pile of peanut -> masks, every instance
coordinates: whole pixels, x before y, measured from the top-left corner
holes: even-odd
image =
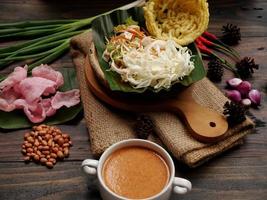
[[[68,134],[64,133],[59,129],[55,127],[41,124],[43,125],[34,126],[30,132],[25,133],[24,137],[24,141],[22,145],[22,152],[24,156],[24,161],[27,162],[33,161],[45,165],[49,168],[53,168],[58,160],[63,160],[64,158],[69,156],[69,148],[73,145]]]

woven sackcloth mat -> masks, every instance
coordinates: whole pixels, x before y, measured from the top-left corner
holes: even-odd
[[[135,119],[132,113],[126,113],[112,108],[99,102],[91,93],[87,85],[85,75],[84,64],[85,58],[88,53],[90,45],[92,41],[92,34],[88,31],[72,38],[71,43],[71,51],[74,63],[76,67],[84,110],[85,117],[88,129],[91,146],[91,150],[94,155],[99,155],[108,147],[114,143],[122,140],[137,137],[132,127]],[[248,118],[242,123],[228,130],[224,139],[218,143],[212,144],[206,144],[199,142],[191,137],[188,130],[175,114],[165,112],[155,112],[151,113],[146,113],[154,120],[156,127],[156,133],[162,142],[175,158],[186,164],[190,167],[195,167],[203,163],[213,157],[237,145],[242,144],[244,136],[248,134],[253,128],[253,122]],[[228,100],[208,79],[204,78],[193,85],[193,96],[197,103],[222,113],[224,103]]]

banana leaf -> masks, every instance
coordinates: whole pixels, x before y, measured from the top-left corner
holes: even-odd
[[[147,89],[151,90],[154,92],[159,92],[159,90],[155,90],[152,88],[136,89],[127,83],[122,82],[120,75],[115,72],[110,70],[109,64],[104,60],[103,61],[102,55],[106,47],[106,41],[105,37],[109,38],[114,34],[113,30],[114,26],[125,23],[125,21],[128,17],[132,17],[133,20],[137,21],[140,26],[146,29],[145,25],[145,21],[144,17],[143,8],[139,7],[135,7],[127,10],[117,10],[109,14],[101,16],[95,19],[92,23],[92,27],[93,39],[96,49],[99,63],[103,72],[104,72],[106,80],[108,81],[110,89],[113,91],[130,92],[139,93],[143,93]],[[183,78],[184,79],[178,82],[181,84],[184,86],[188,86],[193,83],[202,79],[206,74],[203,64],[200,52],[199,52],[194,43],[187,46],[192,52],[193,56],[192,57],[192,61],[194,62],[195,68],[190,75]]]
[[[8,112],[0,111],[0,128],[5,129],[15,129],[28,128],[33,126],[36,125],[29,121],[23,111],[19,110],[14,110],[16,111]],[[82,111],[82,107],[81,103],[77,105],[69,108],[64,107],[58,110],[57,110],[56,114],[52,116],[47,118],[43,123],[50,125],[62,124],[73,119]],[[63,68],[59,70],[63,74],[64,80],[64,85],[58,90],[63,92],[69,90],[76,88],[78,88],[78,82],[77,84],[75,69],[73,68]]]

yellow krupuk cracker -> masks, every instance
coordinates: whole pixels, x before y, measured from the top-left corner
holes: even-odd
[[[208,4],[206,0],[149,0],[144,7],[144,16],[146,21],[146,25],[148,30],[151,35],[159,39],[173,39],[177,43],[181,45],[186,45],[192,42],[204,32],[208,28],[209,16]]]

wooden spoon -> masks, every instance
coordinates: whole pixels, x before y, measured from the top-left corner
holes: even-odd
[[[110,105],[115,108],[120,109],[127,111],[139,112],[156,111],[168,111],[176,113],[180,115],[185,121],[188,127],[191,131],[192,136],[199,141],[208,143],[217,141],[221,139],[226,132],[228,128],[228,124],[223,115],[216,112],[200,105],[195,102],[193,98],[191,93],[192,87],[189,87],[175,97],[170,99],[161,100],[133,100],[113,94],[101,85],[96,78],[88,57],[87,55],[85,63],[85,71],[88,85],[92,93],[98,98],[102,101]]]

